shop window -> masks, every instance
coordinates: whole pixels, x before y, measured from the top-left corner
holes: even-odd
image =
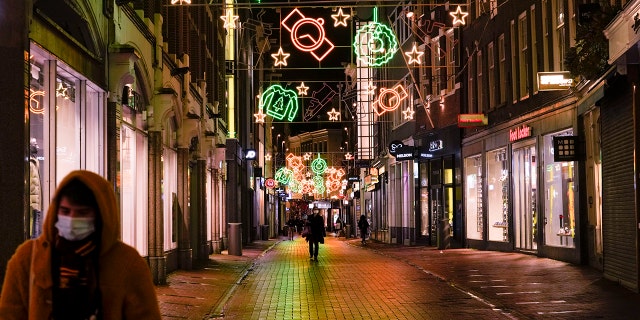
[[[560,132],[544,136],[543,145],[544,143],[544,186],[545,194],[544,198],[545,222],[545,244],[550,246],[575,247],[576,219],[575,220],[576,209],[577,187],[575,181],[575,164],[573,161],[565,162],[554,162],[553,153],[553,136],[573,135],[573,129]]]
[[[81,169],[93,171],[101,175],[105,175],[105,92],[89,81],[79,72],[71,68],[40,47],[33,44],[30,48],[30,79],[29,116],[30,139],[35,147],[34,157],[37,161],[41,185],[40,207],[42,212],[47,212],[49,203],[57,185],[63,177],[71,171]]]
[[[483,174],[482,165],[482,160],[481,155],[477,155],[465,158],[464,162],[465,182],[465,196],[466,202],[465,206],[466,218],[466,228],[467,238],[481,240],[483,239],[483,228],[484,224],[483,207],[483,183],[482,178]]]
[[[489,226],[488,237],[488,241],[498,241],[507,242],[509,239],[509,217],[508,213],[509,203],[509,173],[506,147],[487,152],[487,213]]]
[[[174,118],[167,119],[164,132],[162,162],[163,169],[162,178],[162,195],[165,227],[164,231],[165,233],[164,240],[165,238],[164,248],[166,252],[177,247],[178,235],[178,215],[179,207],[177,183],[177,151],[172,147],[176,145],[176,128]]]

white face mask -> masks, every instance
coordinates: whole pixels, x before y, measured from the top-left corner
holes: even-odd
[[[55,225],[59,232],[60,236],[70,241],[83,240],[94,232],[95,228],[94,222],[95,218],[93,217],[73,217],[62,215],[58,215],[58,220]]]

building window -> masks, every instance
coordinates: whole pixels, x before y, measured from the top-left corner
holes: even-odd
[[[553,68],[554,71],[560,71],[564,70],[565,44],[566,31],[565,26],[565,20],[564,1],[558,0],[553,0],[553,29],[554,31],[553,36],[554,60],[553,58],[554,63]]]
[[[477,113],[477,106],[475,102],[477,95],[474,93],[475,89],[475,85],[474,83],[476,66],[475,66],[477,58],[471,55],[469,59],[468,74],[468,88],[467,92],[468,106],[467,113]]]
[[[482,113],[485,111],[484,106],[484,95],[483,80],[484,82],[483,75],[483,60],[482,51],[478,51],[477,54],[476,64],[477,84],[477,112]]]
[[[510,50],[511,54],[511,73],[509,81],[511,82],[511,86],[513,103],[517,103],[518,92],[518,88],[516,80],[518,73],[517,67],[518,69],[517,60],[517,52],[516,45],[517,45],[516,36],[515,23],[512,19],[510,26],[510,36],[511,46]]]
[[[500,93],[499,98],[499,104],[505,104],[507,99],[506,94],[508,85],[508,81],[506,71],[506,56],[505,37],[503,33],[499,38],[498,41],[499,69],[499,82],[500,84],[498,89]]]
[[[489,110],[495,108],[496,104],[495,94],[496,90],[495,71],[494,43],[492,42],[488,44],[487,51],[488,73],[488,83],[489,105]]]
[[[541,10],[542,32],[543,41],[542,42],[542,71],[550,71],[549,66],[549,49],[550,37],[548,25],[549,23],[549,19],[547,11],[543,8],[548,8],[548,0],[542,0],[542,6],[543,10]]]
[[[454,34],[453,29],[451,29],[447,32],[446,37],[446,64],[447,72],[446,70],[447,84],[447,91],[450,92],[455,90],[455,82],[456,78],[455,75],[456,65],[455,54],[456,50]]]
[[[576,220],[576,201],[578,192],[575,180],[575,164],[573,161],[565,162],[554,162],[553,141],[553,136],[573,135],[573,129],[543,136],[544,151],[543,155],[544,167],[543,178],[546,194],[544,198],[545,224],[545,244],[551,246],[569,247],[571,248],[575,247]]]
[[[483,179],[482,160],[481,155],[475,155],[470,157],[465,158],[464,164],[465,180],[465,194],[466,202],[465,206],[466,220],[466,230],[467,238],[481,240],[483,239],[484,218],[483,207]]]
[[[529,93],[530,85],[529,63],[528,55],[529,51],[528,42],[528,23],[526,13],[523,13],[518,20],[518,51],[519,57],[518,61],[519,65],[518,71],[519,69],[519,87],[520,99],[524,99],[528,97]]]
[[[39,210],[46,213],[54,191],[58,184],[69,172],[79,169],[89,170],[105,176],[106,149],[105,138],[105,92],[89,81],[79,72],[73,69],[39,46],[32,44],[30,48],[30,78],[29,113],[30,139],[35,148],[33,156],[37,161],[41,184]]]
[[[532,68],[532,77],[530,77],[530,80],[533,81],[532,88],[534,94],[537,93],[538,85],[537,81],[538,65],[538,57],[539,51],[537,47],[538,43],[537,42],[536,15],[535,6],[532,6],[531,9],[530,22],[531,20],[531,52],[532,64],[531,62]]]
[[[506,147],[487,152],[487,210],[489,227],[488,234],[488,241],[509,242],[509,173]]]

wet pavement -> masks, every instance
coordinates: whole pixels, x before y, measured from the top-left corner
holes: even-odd
[[[591,268],[525,254],[463,249],[438,250],[432,247],[389,245],[370,241],[364,246],[356,239],[335,238],[330,236],[320,248],[319,261],[310,261],[307,242],[299,238],[291,242],[285,238],[254,242],[243,247],[242,257],[223,254],[211,255],[207,268],[190,271],[177,271],[168,276],[168,285],[157,287],[163,319],[630,319],[640,319],[640,295],[603,278],[601,272]]]

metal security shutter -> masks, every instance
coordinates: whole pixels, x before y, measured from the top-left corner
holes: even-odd
[[[619,282],[628,287],[637,289],[638,270],[636,252],[636,214],[634,188],[634,173],[633,120],[631,95],[627,90],[627,94],[617,94],[603,104],[601,121],[602,155],[603,218],[603,238],[604,272],[605,277]]]

